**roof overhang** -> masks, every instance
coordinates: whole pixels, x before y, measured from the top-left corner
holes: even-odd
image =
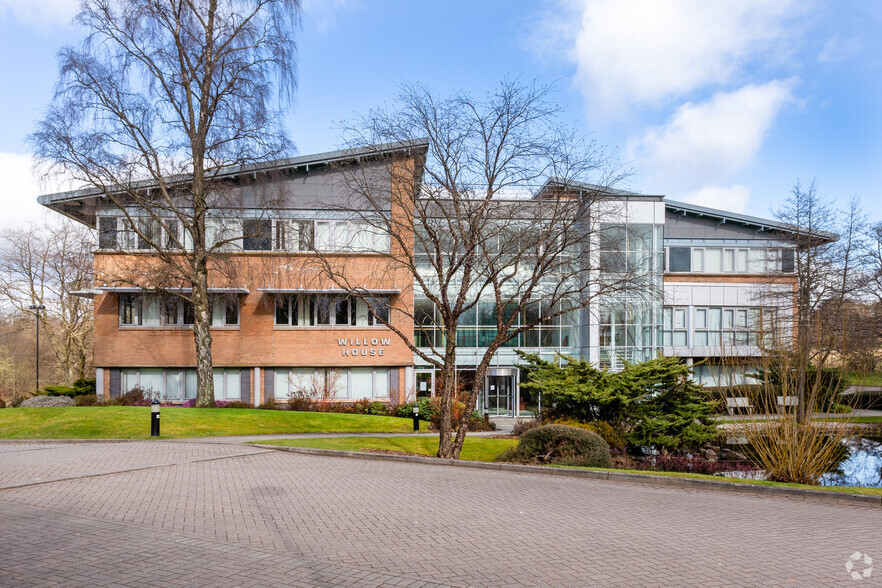
[[[154,292],[171,292],[188,293],[192,292],[192,288],[176,287],[178,288],[158,288],[127,286],[100,286],[92,289],[71,292],[71,295],[86,298],[94,298],[94,296],[106,293],[130,294]],[[208,294],[248,294],[250,290],[244,288],[208,288]]]
[[[268,294],[336,294],[340,295],[351,294],[388,295],[396,295],[401,293],[401,289],[377,289],[361,288],[349,290],[338,288],[329,288],[325,289],[313,288],[259,288],[258,291]]]
[[[830,243],[839,240],[838,234],[818,230],[808,231],[789,224],[773,220],[701,206],[665,199],[666,209],[685,215],[690,215],[715,219],[722,223],[731,222],[754,228],[761,232],[781,232],[791,234],[800,234],[809,235],[821,243]]]
[[[212,177],[216,180],[235,180],[242,176],[251,176],[255,178],[263,174],[282,172],[301,172],[306,173],[335,164],[344,164],[348,162],[359,164],[364,161],[392,156],[416,156],[417,164],[415,181],[419,184],[430,140],[423,138],[408,141],[404,141],[347,149],[244,165],[230,166],[218,170]],[[99,201],[107,197],[107,193],[147,192],[158,187],[158,182],[151,180],[135,181],[123,187],[108,187],[106,191],[92,187],[63,192],[40,195],[37,199],[38,203],[77,221],[94,228],[96,224],[96,209]],[[165,178],[164,185],[171,187],[186,187],[193,177],[188,174]]]

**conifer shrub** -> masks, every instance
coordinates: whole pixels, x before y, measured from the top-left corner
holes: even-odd
[[[611,468],[612,461],[608,444],[596,433],[580,428],[561,425],[543,425],[528,431],[521,436],[517,445],[501,453],[495,460],[522,463]]]

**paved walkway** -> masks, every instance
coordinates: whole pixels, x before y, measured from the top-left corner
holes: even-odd
[[[118,443],[13,443],[0,445],[0,586],[521,586],[863,586],[882,585],[882,509],[517,473],[293,454],[233,444],[161,441]],[[848,577],[844,562],[857,550],[878,561],[876,575],[856,583]]]

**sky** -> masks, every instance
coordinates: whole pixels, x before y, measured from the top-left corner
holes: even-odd
[[[300,155],[332,150],[340,145],[340,124],[378,106],[391,104],[401,83],[421,83],[443,97],[460,89],[480,96],[506,77],[555,86],[551,98],[562,107],[561,120],[615,153],[625,168],[633,171],[621,188],[767,218],[780,205],[795,183],[816,180],[820,191],[841,206],[857,196],[871,220],[882,220],[882,34],[882,3],[873,1],[763,0],[712,3],[705,0],[500,0],[417,2],[410,0],[303,0],[302,28],[298,33],[298,90],[286,123]],[[79,0],[0,0],[0,75],[5,82],[0,97],[0,172],[5,180],[0,191],[2,228],[51,218],[35,201],[37,194],[54,190],[34,177],[26,140],[51,98],[58,75],[56,53],[65,45],[78,43],[84,33],[71,24]]]

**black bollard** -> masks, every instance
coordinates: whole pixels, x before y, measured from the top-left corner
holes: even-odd
[[[415,404],[413,410],[413,431],[418,433],[419,429],[419,411],[418,404]]]
[[[154,399],[151,404],[151,437],[160,437],[160,403],[158,399]]]

